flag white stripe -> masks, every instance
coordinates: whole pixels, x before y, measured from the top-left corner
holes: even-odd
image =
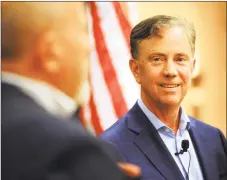
[[[117,119],[114,109],[110,94],[103,76],[104,76],[98,57],[96,50],[95,41],[92,27],[93,23],[90,15],[89,19],[89,23],[91,26],[89,30],[89,31],[91,35],[90,37],[91,47],[90,68],[91,80],[91,89],[93,94],[94,100],[99,118],[100,123],[104,130],[105,129],[106,129],[114,123]]]
[[[138,87],[136,84],[131,72],[130,73],[129,64],[130,52],[124,38],[124,36],[118,20],[115,12],[114,7],[111,2],[102,2],[97,4],[99,16],[101,19],[101,25],[105,38],[107,48],[110,56],[120,85],[128,108],[130,108],[135,102],[137,98],[138,100],[139,94]]]
[[[105,44],[107,48],[109,54],[119,83],[128,109],[134,104],[136,100],[139,96],[139,87],[136,83],[130,71],[128,63],[129,63],[130,53],[121,27],[112,2],[95,2],[97,6],[98,14],[99,15],[101,24],[100,24],[102,31],[104,35]],[[116,115],[110,93],[107,87],[107,85],[104,79],[104,73],[101,67],[96,50],[95,43],[94,44],[93,24],[91,15],[90,10],[88,10],[89,32],[90,36],[90,40],[92,47],[92,53],[90,59],[90,83],[91,87],[90,89],[92,92],[96,108],[100,123],[104,130],[113,124],[118,119]],[[88,104],[84,106],[83,111],[84,112],[83,117],[86,123],[86,127],[88,127],[91,132],[95,134],[95,130],[91,120],[91,112],[90,105]],[[134,4],[127,2],[128,10],[131,23],[135,23],[136,15],[135,2]]]
[[[90,70],[93,75],[91,78],[91,84],[93,91],[93,93],[95,104],[97,108],[97,112],[99,116],[100,120],[100,123],[104,129],[108,128],[111,125],[115,122],[116,122],[117,118],[113,108],[112,100],[111,100],[109,92],[103,77],[103,72],[101,68],[98,60],[97,55],[95,51],[92,52],[91,66]]]

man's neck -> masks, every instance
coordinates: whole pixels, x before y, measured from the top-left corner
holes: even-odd
[[[152,113],[161,121],[174,131],[175,135],[176,134],[179,127],[180,111],[180,105],[178,106],[173,106],[158,104],[160,105],[155,104],[150,100],[147,98],[143,96],[141,98],[143,102]]]

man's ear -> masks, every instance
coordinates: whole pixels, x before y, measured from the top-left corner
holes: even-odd
[[[134,77],[137,83],[140,84],[141,83],[140,79],[140,75],[139,62],[138,61],[140,60],[130,59],[129,62],[130,69],[133,74]]]
[[[37,62],[42,69],[43,71],[53,73],[59,72],[60,68],[60,62],[58,57],[60,50],[57,45],[57,38],[55,33],[51,32],[46,32],[42,34],[41,34],[36,42],[35,57],[38,62]]]

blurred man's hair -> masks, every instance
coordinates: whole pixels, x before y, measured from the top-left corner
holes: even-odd
[[[146,19],[142,21],[133,28],[130,35],[130,42],[131,54],[134,59],[138,59],[138,44],[141,40],[155,36],[161,36],[162,29],[163,30],[165,30],[174,27],[182,27],[187,35],[190,43],[193,54],[195,51],[195,46],[196,34],[195,29],[193,24],[188,22],[184,19],[183,19],[176,17],[164,15],[158,15],[153,17]]]

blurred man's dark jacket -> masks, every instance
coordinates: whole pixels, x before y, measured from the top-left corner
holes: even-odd
[[[1,121],[2,129],[2,180],[72,180],[120,180],[129,179],[120,171],[118,167],[111,159],[118,159],[118,155],[105,144],[89,135],[76,121],[66,121],[53,116],[40,106],[37,104],[28,96],[15,87],[1,82],[2,100],[2,117]],[[112,157],[110,158],[110,153]]]

